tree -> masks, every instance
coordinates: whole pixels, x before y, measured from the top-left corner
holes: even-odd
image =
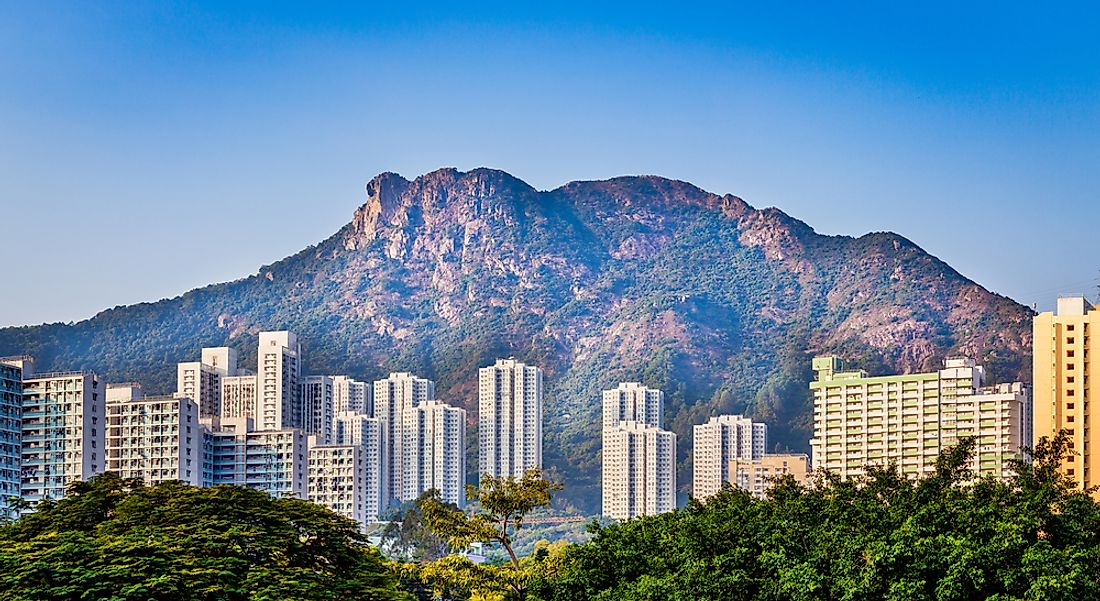
[[[405,510],[399,513],[387,524],[382,534],[382,549],[390,556],[416,562],[432,561],[440,559],[449,552],[446,543],[429,528],[420,509],[414,504],[410,506],[405,506]]]
[[[40,504],[36,511],[0,528],[0,601],[92,599],[133,600],[200,600],[235,601],[289,599],[313,600],[332,599],[385,600],[408,599],[387,571],[378,552],[367,544],[356,523],[309,502],[296,499],[274,499],[256,490],[226,486],[199,488],[172,481],[152,487],[108,473],[70,487],[64,499]]]
[[[729,486],[708,500],[693,500],[682,510],[595,529],[592,541],[566,548],[552,577],[535,581],[528,590],[531,597],[547,601],[735,599],[882,599],[899,601],[987,599],[1100,599],[1100,505],[1058,470],[1070,448],[1062,435],[1039,443],[1032,452],[1033,462],[1014,462],[1015,476],[1005,481],[974,476],[970,471],[973,440],[943,451],[932,474],[918,481],[905,476],[894,466],[869,469],[865,478],[843,481],[823,473],[812,486],[801,486],[788,477],[777,482],[763,501]]]
[[[546,553],[539,553],[526,564],[521,563],[512,546],[512,539],[522,527],[525,516],[536,508],[549,506],[553,491],[561,489],[561,485],[543,478],[540,469],[529,469],[520,479],[482,475],[481,487],[467,486],[467,495],[481,509],[469,516],[457,508],[442,501],[438,491],[432,490],[418,499],[417,504],[431,530],[446,541],[451,548],[464,549],[476,542],[500,544],[508,554],[511,563],[505,568],[475,564],[464,557],[450,556],[432,564],[418,568],[422,578],[438,583],[436,589],[449,586],[484,596],[485,591],[505,591],[517,598],[524,598],[531,578],[547,557]]]

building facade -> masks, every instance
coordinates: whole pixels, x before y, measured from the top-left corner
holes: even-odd
[[[334,395],[334,382],[329,376],[307,376],[302,383],[299,395],[302,403],[302,428],[307,435],[316,437],[320,444],[328,445],[333,443]]]
[[[385,430],[385,438],[387,446],[385,471],[388,480],[385,495],[388,500],[414,500],[405,497],[404,476],[404,451],[405,447],[404,414],[423,403],[434,399],[434,382],[406,372],[390,373],[387,378],[374,382],[374,401],[377,417],[382,420]]]
[[[387,446],[385,425],[381,419],[354,413],[343,413],[335,417],[335,445],[355,445],[363,448],[363,456],[366,467],[366,484],[367,488],[366,511],[367,516],[375,516],[369,521],[374,521],[389,502],[387,495],[387,475],[385,471],[387,464]]]
[[[0,517],[12,517],[7,501],[9,498],[21,496],[23,384],[24,375],[29,376],[33,375],[33,359],[27,356],[0,358]]]
[[[977,439],[972,468],[977,475],[1005,476],[1009,468],[1008,461],[1022,455],[1021,447],[1029,438],[1031,404],[1027,389],[1020,383],[990,387],[984,387],[985,369],[966,358],[948,358],[939,372],[889,376],[868,376],[864,371],[847,371],[841,358],[829,356],[812,359],[816,378],[810,385],[814,398],[814,437],[811,441],[813,469],[826,469],[844,478],[864,476],[868,466],[895,463],[904,475],[920,477],[933,473],[939,453],[968,437]]]
[[[200,361],[177,363],[177,395],[192,399],[198,405],[201,417],[220,417],[222,413],[222,378],[238,375],[236,350],[228,347],[202,348]]]
[[[662,422],[663,400],[663,391],[647,388],[639,382],[620,383],[615,389],[606,390],[602,391],[603,415],[603,428],[616,427],[619,422],[634,421],[660,427]]]
[[[1067,433],[1072,454],[1064,459],[1061,470],[1084,490],[1100,484],[1100,457],[1095,450],[1100,441],[1087,421],[1090,397],[1096,400],[1100,391],[1094,392],[1098,372],[1093,366],[1098,355],[1098,349],[1091,349],[1091,343],[1100,327],[1100,311],[1083,297],[1058,298],[1056,312],[1042,312],[1033,319],[1033,356],[1034,424],[1032,444],[1037,445],[1043,437],[1051,438],[1063,430]],[[1100,491],[1095,491],[1092,498],[1100,500]]]
[[[618,520],[627,520],[635,517],[655,515],[674,510],[676,506],[675,492],[676,486],[676,436],[671,432],[640,422],[621,422],[614,427],[605,429],[603,435],[603,515]]]
[[[347,413],[362,414],[374,417],[372,387],[365,382],[361,382],[345,375],[331,376],[333,384],[334,413],[340,414]]]
[[[273,497],[294,497],[306,499],[308,495],[308,443],[304,434],[297,429],[255,431],[251,418],[237,418],[220,421],[215,432],[211,432],[212,474],[212,483],[244,486],[265,492]]]
[[[499,359],[494,365],[479,369],[479,473],[500,477],[520,478],[529,469],[542,467],[542,429],[543,375],[541,369],[510,359]]]
[[[717,493],[725,482],[737,484],[730,479],[730,463],[737,461],[761,460],[767,447],[767,425],[740,415],[723,415],[710,418],[707,423],[693,426],[693,495],[697,498],[704,498]]]
[[[729,463],[727,481],[738,487],[747,491],[757,498],[764,498],[767,490],[772,484],[775,478],[789,474],[797,483],[806,484],[810,473],[809,464],[809,458],[804,454],[766,454],[757,459],[734,459]]]
[[[257,376],[253,375],[239,375],[221,377],[221,405],[220,418],[227,420],[246,418],[255,420],[257,416],[258,390]]]
[[[258,402],[256,422],[258,430],[279,430],[287,428],[301,428],[303,424],[303,416],[299,393],[301,361],[301,348],[294,333],[287,331],[259,333],[257,368]]]
[[[370,514],[370,492],[368,484],[368,472],[364,449],[358,445],[331,445],[311,444],[316,441],[311,439],[308,454],[309,458],[308,477],[308,500],[323,506],[340,515],[357,522],[363,527],[368,523],[377,521],[377,513]]]
[[[59,372],[24,376],[23,387],[21,486],[23,499],[31,502],[62,498],[69,483],[88,479],[105,469],[105,386],[95,374],[90,372]]]
[[[120,397],[109,398],[106,405],[107,417],[106,440],[106,468],[124,478],[139,478],[149,485],[175,480],[196,486],[203,486],[211,484],[204,477],[204,428],[200,422],[199,408],[192,399],[181,397],[156,397],[134,398],[131,393]],[[126,391],[132,393],[135,389],[127,386]]]
[[[453,503],[460,507],[465,506],[465,483],[466,461],[465,447],[466,427],[466,411],[438,401],[427,401],[404,413],[405,443],[403,469],[404,499],[416,499],[427,490],[438,489],[444,501]]]

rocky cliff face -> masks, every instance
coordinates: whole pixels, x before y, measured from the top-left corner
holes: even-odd
[[[1028,378],[1030,310],[987,291],[898,235],[880,232],[857,238],[823,236],[777,209],[754,209],[736,196],[717,196],[686,183],[654,177],[627,177],[598,182],[575,182],[544,193],[503,172],[481,169],[465,173],[446,168],[409,181],[391,172],[377,176],[366,187],[367,198],[348,224],[329,239],[239,281],[210,286],[170,300],[108,310],[85,322],[0,330],[0,354],[35,353],[43,368],[92,368],[118,380],[140,379],[153,391],[169,391],[174,384],[174,362],[196,357],[201,346],[228,344],[240,348],[243,360],[253,359],[257,331],[291,327],[306,344],[308,371],[376,377],[390,370],[409,370],[436,379],[438,397],[476,412],[476,368],[504,355],[541,365],[546,373],[546,459],[568,483],[567,496],[585,510],[598,511],[600,390],[623,380],[640,380],[667,392],[666,423],[680,435],[681,458],[687,463],[691,426],[718,412],[743,411],[770,422],[773,444],[805,450],[809,436],[808,360],[814,352],[842,352],[868,369],[934,369],[945,354],[963,353],[984,361],[997,378]]]

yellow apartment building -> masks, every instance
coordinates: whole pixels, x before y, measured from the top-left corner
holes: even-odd
[[[1090,346],[1090,330],[1095,331],[1100,325],[1100,312],[1083,297],[1064,297],[1057,300],[1056,312],[1042,312],[1033,319],[1034,443],[1045,437],[1050,437],[1062,429],[1067,431],[1074,454],[1063,461],[1063,473],[1075,480],[1083,490],[1098,485],[1096,456],[1091,453],[1092,434],[1089,422],[1089,402],[1092,385],[1089,379],[1091,369]],[[1094,491],[1093,497],[1100,500],[1100,491]]]

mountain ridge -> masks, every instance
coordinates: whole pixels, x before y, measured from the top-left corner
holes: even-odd
[[[664,389],[667,395],[666,426],[680,434],[681,482],[689,473],[690,426],[715,413],[741,411],[770,422],[777,446],[804,451],[809,435],[808,357],[816,352],[839,352],[870,371],[932,369],[946,354],[968,354],[987,364],[995,378],[1028,379],[1031,310],[989,291],[895,232],[871,232],[858,237],[825,235],[775,207],[757,209],[737,196],[714,194],[683,181],[645,175],[572,182],[542,192],[501,170],[443,168],[410,180],[388,171],[365,184],[366,197],[347,224],[325,239],[240,279],[197,288],[167,300],[111,308],[78,323],[0,328],[0,354],[35,354],[44,368],[92,368],[115,380],[142,379],[152,392],[168,392],[174,385],[174,363],[197,357],[200,346],[237,346],[243,362],[255,357],[254,337],[262,329],[295,329],[306,345],[306,371],[378,377],[390,370],[413,371],[436,380],[440,398],[476,411],[476,368],[508,355],[540,365],[547,372],[546,459],[551,470],[571,482],[570,500],[589,511],[597,504],[599,390],[631,378]]]

